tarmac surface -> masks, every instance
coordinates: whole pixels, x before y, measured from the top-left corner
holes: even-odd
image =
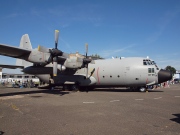
[[[55,90],[51,91],[34,88],[26,88],[22,89],[16,88],[0,88],[0,135],[111,135],[180,135],[180,84],[170,85],[170,88],[163,88],[143,93],[139,92],[132,92],[125,89],[97,89],[93,91],[85,92],[78,92]]]

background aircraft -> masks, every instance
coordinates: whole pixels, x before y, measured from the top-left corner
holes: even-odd
[[[88,51],[88,46],[86,43],[86,52],[85,56],[78,53],[70,54],[66,53],[62,51],[57,48],[58,44],[59,31],[57,29],[55,32],[55,48],[46,48],[42,46],[38,46],[36,49],[32,49],[31,43],[28,35],[26,34],[22,36],[20,43],[20,47],[15,47],[8,45],[0,44],[0,55],[9,56],[9,57],[18,58],[16,64],[17,65],[0,65],[0,67],[7,68],[23,68],[22,72],[35,75],[40,78],[43,82],[52,84],[50,86],[60,86],[67,87],[70,89],[74,89],[85,90],[85,88],[108,87],[129,87],[133,89],[138,89],[141,91],[145,91],[147,86],[148,86],[164,82],[169,80],[172,78],[172,74],[168,71],[159,68],[156,63],[148,58],[131,57],[131,58],[105,59],[93,60],[87,55]]]

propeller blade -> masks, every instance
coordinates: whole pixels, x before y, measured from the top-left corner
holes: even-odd
[[[53,76],[57,76],[57,57],[54,57],[53,62]]]
[[[88,63],[86,66],[86,80],[88,77]]]
[[[92,59],[90,63],[92,64],[95,64],[95,61],[93,60]]]
[[[86,50],[86,57],[87,59],[88,48],[88,44],[87,43],[85,44]]]
[[[91,76],[92,76],[95,71],[95,67],[91,72],[89,79]]]
[[[49,49],[43,46],[39,45],[38,46],[38,51],[46,53],[49,53]]]
[[[59,30],[55,30],[55,49],[57,49],[58,43],[59,34]]]

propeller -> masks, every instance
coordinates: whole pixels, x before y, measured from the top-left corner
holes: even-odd
[[[57,30],[55,30],[55,48],[52,49],[48,49],[44,47],[40,46],[38,46],[38,50],[42,52],[45,52],[50,53],[50,57],[48,61],[51,62],[52,62],[53,66],[53,76],[57,76],[57,68],[58,56],[62,56],[63,54],[63,52],[57,48],[58,46],[59,31]]]
[[[52,62],[53,66],[53,76],[57,76],[57,71],[58,61],[59,59],[64,60],[64,61],[68,59],[71,59],[69,55],[70,54],[65,53],[58,49],[58,43],[59,35],[59,31],[57,30],[55,30],[55,48],[51,49],[49,49],[39,45],[38,47],[38,51],[45,53],[49,53],[50,55],[50,56],[47,61],[47,63],[48,63]],[[85,67],[87,69],[86,72],[86,78],[88,78],[88,64],[90,63],[95,64],[95,61],[88,57],[88,45],[86,42],[85,47],[85,51],[86,49],[85,56],[84,58],[77,57],[77,61],[75,62],[82,62],[82,65],[80,65],[80,69],[82,67]],[[74,64],[70,64],[71,66]],[[66,65],[66,63],[65,61],[65,65]]]
[[[55,30],[55,48],[51,50],[50,48],[49,52],[50,51],[53,64],[53,76],[57,76],[57,64],[58,56],[62,56],[62,51],[58,50],[57,46],[58,46],[59,31],[57,30]]]
[[[93,59],[89,59],[87,56],[88,50],[88,44],[86,42],[85,46],[86,52],[84,60],[83,58],[83,63],[86,69],[86,80],[88,77],[88,65],[92,60]]]
[[[88,48],[88,44],[86,42],[85,46],[86,50],[86,57],[87,59]]]
[[[58,44],[59,32],[58,30],[55,30],[55,49],[57,49]]]

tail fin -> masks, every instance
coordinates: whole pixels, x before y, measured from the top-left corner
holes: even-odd
[[[20,46],[19,47],[30,50],[32,50],[32,47],[28,34],[24,34],[26,35],[23,35],[20,42]]]
[[[21,39],[20,42],[20,46],[18,47],[25,49],[32,50],[32,47],[28,34],[24,34]],[[16,65],[19,66],[24,66],[25,67],[34,65],[30,62],[28,62],[24,60],[20,59],[16,59]]]

